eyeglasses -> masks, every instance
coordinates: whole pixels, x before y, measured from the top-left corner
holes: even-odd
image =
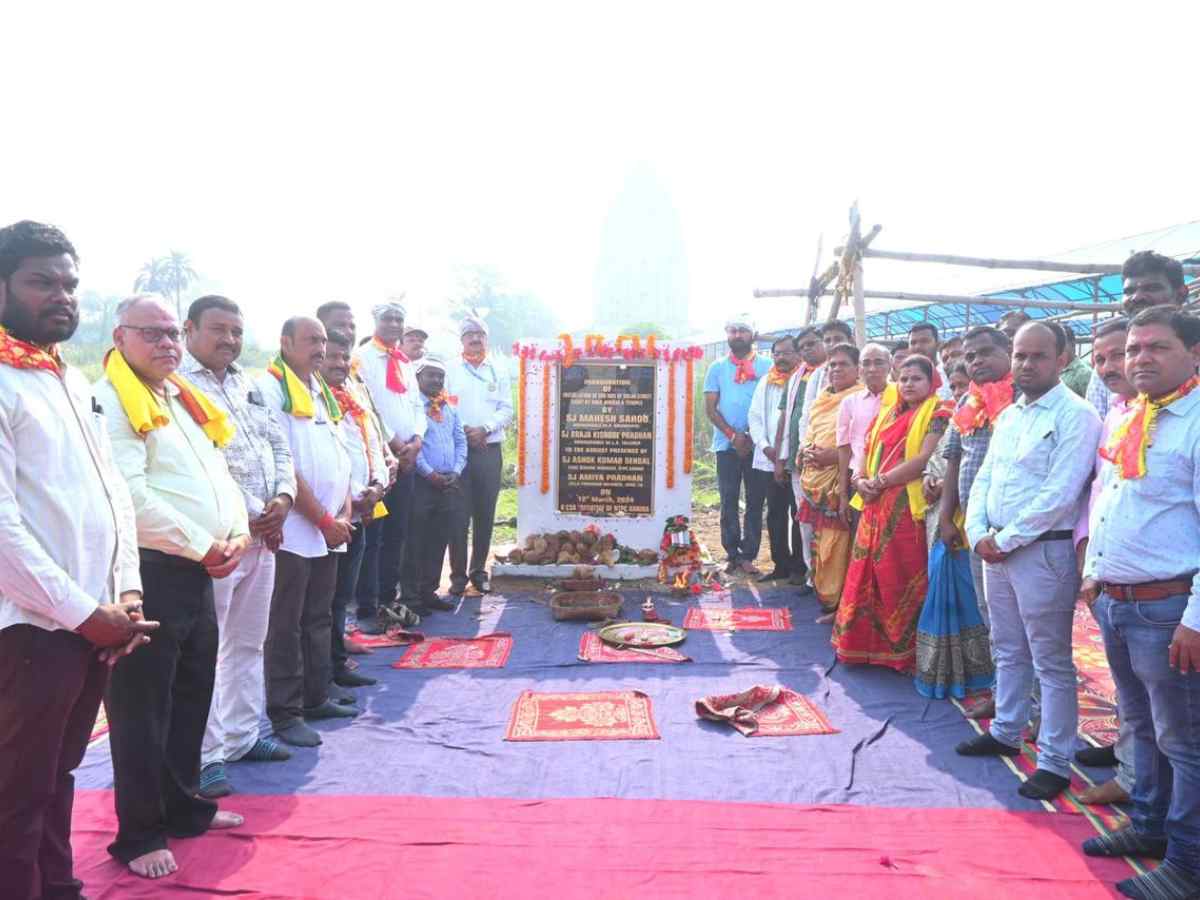
[[[142,340],[149,344],[158,344],[165,336],[173,343],[179,343],[183,333],[177,327],[165,328],[150,326],[136,326],[120,325],[119,328],[138,332]]]

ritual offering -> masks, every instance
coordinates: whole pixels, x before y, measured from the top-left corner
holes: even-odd
[[[620,614],[622,599],[620,594],[614,592],[594,591],[573,592],[569,591],[556,594],[550,601],[550,606],[553,617],[556,621],[576,620],[583,621],[602,621],[616,618]]]
[[[598,635],[604,642],[617,647],[630,647],[647,648],[667,646],[680,643],[686,638],[686,633],[683,629],[664,622],[617,622],[599,629]]]
[[[690,658],[669,646],[663,646],[647,648],[620,648],[604,642],[594,631],[585,631],[581,636],[577,659],[585,662],[600,663],[667,663],[690,662]]]
[[[603,589],[607,583],[601,578],[596,577],[594,568],[590,566],[578,566],[572,571],[572,576],[559,582],[559,587],[561,591],[572,592],[596,591]]]
[[[662,621],[656,610],[652,597],[647,597],[642,607],[643,620],[647,622],[655,622]]]

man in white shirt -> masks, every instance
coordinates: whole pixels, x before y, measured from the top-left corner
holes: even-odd
[[[296,493],[291,455],[285,436],[243,368],[237,364],[243,345],[243,318],[237,304],[225,297],[210,294],[191,303],[184,325],[186,348],[179,371],[221,409],[235,426],[234,435],[222,450],[230,472],[243,494],[253,541],[233,574],[214,582],[214,599],[219,635],[218,661],[213,698],[204,741],[199,793],[213,800],[233,793],[225,765],[238,760],[283,761],[291,756],[276,740],[258,733],[265,711],[263,648],[266,636],[275,571],[275,551],[281,538],[282,525],[292,507]]]
[[[96,400],[105,411],[116,464],[129,486],[137,524],[146,615],[164,623],[150,645],[115,668],[106,694],[119,831],[107,851],[141,877],[158,878],[177,870],[166,838],[196,836],[211,828],[237,826],[243,820],[234,813],[218,812],[216,804],[195,794],[215,675],[218,639],[212,579],[228,577],[237,568],[250,540],[245,502],[219,448],[229,440],[229,420],[198,389],[175,374],[182,355],[181,331],[173,310],[156,297],[135,297],[121,303],[103,379],[95,384]]]
[[[461,481],[465,496],[467,518],[472,537],[469,565],[467,555],[467,531],[465,527],[452,537],[450,547],[450,594],[462,594],[468,579],[481,594],[491,591],[487,566],[503,463],[501,450],[507,427],[512,423],[514,412],[509,378],[502,362],[498,363],[489,356],[487,324],[481,319],[469,314],[460,322],[460,337],[463,349],[462,357],[449,365],[446,380],[447,393],[457,401],[457,412],[467,437],[468,459]]]
[[[287,436],[295,470],[297,493],[295,508],[283,524],[282,542],[276,556],[276,575],[265,651],[267,712],[277,737],[294,746],[312,747],[321,744],[320,735],[303,721],[357,715],[356,710],[330,700],[332,607],[336,584],[339,547],[343,552],[351,537],[350,459],[339,433],[340,409],[318,370],[325,357],[327,338],[323,325],[314,318],[294,317],[283,323],[280,352],[258,384],[267,407],[273,412]]]
[[[1018,792],[1032,799],[1051,800],[1068,786],[1078,722],[1076,673],[1072,655],[1072,626],[1078,581],[1072,533],[1100,439],[1101,423],[1093,408],[1058,380],[1066,355],[1066,335],[1057,324],[1033,322],[1019,329],[1013,350],[1012,374],[1021,396],[997,416],[986,457],[970,491],[966,513],[966,532],[969,544],[984,561],[984,581],[996,662],[996,715],[987,732],[956,747],[958,753],[970,756],[1018,756],[1031,709],[1031,692],[1035,679],[1041,686],[1042,711],[1037,770]]]
[[[57,345],[73,336],[78,324],[76,252],[65,236],[54,227],[23,220],[0,230],[0,499],[0,885],[9,897],[77,897],[83,884],[74,878],[70,842],[75,769],[82,760],[108,676],[105,653],[115,662],[120,653],[140,645],[157,623],[138,621],[141,593],[135,520],[127,486],[115,468],[103,417],[83,376],[62,361]]]
[[[373,598],[378,605],[393,606],[398,602],[397,593],[411,516],[415,466],[426,424],[424,406],[411,362],[399,345],[404,333],[405,306],[399,297],[374,307],[375,330],[371,340],[355,349],[354,360],[357,370],[369,389],[386,431],[390,431],[389,445],[398,460],[398,476],[383,500],[389,512],[377,534],[379,563],[378,593],[375,598],[366,597],[360,589],[358,600],[359,628],[368,633],[380,633],[392,620],[393,616],[376,617],[379,608],[369,606]],[[373,547],[369,542],[365,553],[371,554]]]
[[[354,599],[362,565],[365,529],[372,521],[377,507],[386,492],[389,479],[379,426],[370,409],[362,405],[350,389],[349,374],[353,344],[348,335],[340,331],[329,331],[325,357],[319,369],[341,410],[340,434],[350,460],[351,523],[354,527],[352,538],[345,553],[339,554],[337,577],[333,603],[332,648],[333,680],[336,685],[349,688],[374,685],[377,680],[349,668],[345,631],[348,605]]]
[[[803,558],[799,529],[795,522],[796,499],[789,483],[776,481],[774,477],[777,458],[776,442],[783,413],[781,402],[785,397],[791,377],[799,361],[799,354],[792,336],[783,336],[772,344],[773,365],[764,378],[759,379],[752,397],[748,417],[748,430],[754,446],[751,476],[763,483],[758,496],[765,495],[767,510],[766,521],[773,568],[758,580],[764,582],[788,579],[797,571]]]

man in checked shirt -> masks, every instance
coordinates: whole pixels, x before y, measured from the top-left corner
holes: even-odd
[[[186,347],[178,372],[202,390],[236,425],[236,434],[223,449],[228,468],[245,499],[253,542],[230,577],[214,580],[214,598],[219,634],[218,658],[212,704],[202,748],[199,794],[211,800],[234,793],[224,766],[237,760],[278,761],[289,759],[291,753],[272,737],[258,735],[265,709],[263,648],[266,636],[275,574],[275,553],[280,543],[283,523],[292,508],[296,489],[292,458],[287,440],[250,379],[236,362],[243,348],[243,319],[236,302],[213,294],[193,301],[184,324]]]

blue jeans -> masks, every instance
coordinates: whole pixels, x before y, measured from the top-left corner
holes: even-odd
[[[1122,722],[1133,734],[1135,779],[1132,793],[1132,826],[1138,834],[1168,837],[1167,859],[1196,877],[1200,877],[1200,673],[1183,674],[1169,667],[1169,645],[1189,600],[1187,595],[1142,602],[1117,601],[1102,593],[1092,608],[1101,627],[1111,670],[1119,696]]]
[[[753,454],[740,457],[734,449],[716,452],[718,485],[720,500],[720,527],[722,544],[729,562],[754,561],[758,554],[762,537],[763,510],[772,473],[755,471],[752,466]],[[739,508],[742,482],[746,486],[746,506],[743,523],[739,523]]]

